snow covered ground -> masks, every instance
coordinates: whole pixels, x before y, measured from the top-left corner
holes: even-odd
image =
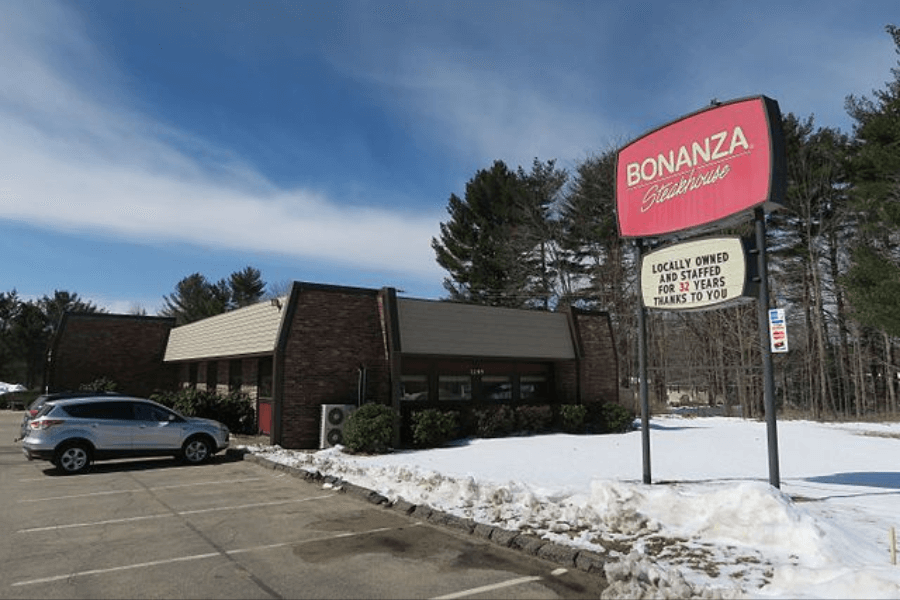
[[[641,432],[620,435],[582,436],[560,434],[494,439],[467,439],[447,448],[358,457],[336,448],[313,453],[250,445],[249,450],[270,460],[337,477],[376,491],[392,500],[401,498],[483,523],[530,532],[553,541],[593,550],[607,558],[608,597],[900,598],[900,566],[891,563],[890,529],[900,529],[900,423],[882,424],[855,423],[823,424],[804,421],[778,421],[781,490],[769,486],[766,423],[725,417],[692,418],[671,415],[654,417],[651,422],[652,485],[642,484]]]

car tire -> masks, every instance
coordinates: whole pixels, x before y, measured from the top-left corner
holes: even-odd
[[[82,442],[70,442],[62,445],[57,449],[52,463],[63,473],[69,475],[79,474],[84,472],[89,468],[92,458],[90,446]]]
[[[182,448],[181,457],[183,461],[189,464],[200,464],[206,461],[213,453],[213,448],[212,443],[206,436],[195,436],[188,439],[184,444]]]

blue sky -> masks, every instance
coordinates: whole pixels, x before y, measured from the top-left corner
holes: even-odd
[[[249,265],[260,269],[266,282],[306,281],[367,287],[394,286],[415,297],[441,298],[443,275],[431,249],[451,193],[463,196],[466,181],[499,158],[513,168],[552,158],[565,169],[666,122],[720,100],[763,94],[778,100],[780,109],[850,133],[852,125],[844,110],[845,97],[883,88],[898,60],[884,25],[900,23],[897,0],[785,2],[491,1],[416,2],[142,1],[63,2],[6,0],[0,8],[0,289],[33,298],[65,289],[117,313],[140,307],[154,315],[182,277],[198,272],[215,281]]]

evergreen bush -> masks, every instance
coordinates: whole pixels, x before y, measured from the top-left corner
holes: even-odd
[[[618,404],[610,402],[600,402],[587,405],[587,411],[586,422],[590,433],[623,433],[629,431],[633,428],[633,422],[635,418],[635,414],[628,409]]]
[[[233,433],[254,433],[255,425],[255,413],[252,400],[247,394],[235,391],[224,394],[219,394],[213,391],[186,388],[173,392],[162,392],[151,396],[152,400],[169,407],[188,417],[196,417],[213,419],[225,424]]]
[[[559,411],[560,426],[564,432],[571,433],[584,433],[585,427],[585,421],[587,414],[587,408],[583,405],[561,405]]]
[[[536,433],[545,431],[551,428],[553,420],[553,413],[552,408],[548,405],[524,405],[515,408],[515,414],[516,428],[518,431]]]
[[[344,427],[344,444],[354,452],[371,453],[383,453],[388,451],[393,435],[394,412],[391,408],[385,405],[374,403],[367,403],[360,407],[349,416]]]
[[[454,411],[443,411],[436,409],[426,409],[412,413],[413,442],[418,446],[427,448],[440,446],[457,437],[459,429],[459,414]]]
[[[79,387],[81,391],[98,392],[115,392],[117,389],[117,383],[108,377],[100,377],[87,384],[83,384]]]
[[[487,438],[494,437],[500,437],[512,434],[516,428],[516,416],[513,410],[507,405],[500,405],[486,408],[475,411],[476,431],[477,437]]]

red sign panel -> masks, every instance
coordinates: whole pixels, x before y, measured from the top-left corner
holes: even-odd
[[[784,154],[778,105],[774,100],[761,96],[721,104],[686,116],[640,137],[619,151],[617,159],[617,210],[620,234],[624,237],[652,237],[710,224],[768,202],[781,203],[784,189]]]

